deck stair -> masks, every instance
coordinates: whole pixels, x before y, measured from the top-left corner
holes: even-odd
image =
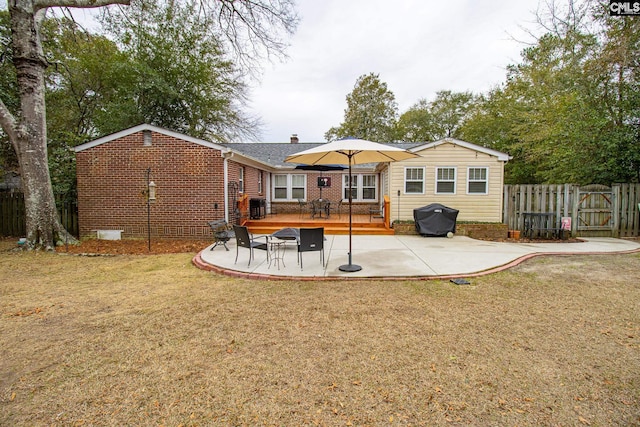
[[[301,218],[297,215],[268,215],[263,219],[247,220],[246,225],[253,234],[270,234],[285,227],[302,228],[325,227],[325,234],[332,235],[345,235],[349,233],[349,216],[343,215],[338,219],[333,218],[327,219],[311,219],[307,217]],[[374,218],[370,223],[368,215],[354,215],[352,223],[352,234],[357,235],[395,235],[394,229],[386,229],[383,220]]]

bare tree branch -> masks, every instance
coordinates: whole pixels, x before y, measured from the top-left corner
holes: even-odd
[[[129,5],[132,0],[34,0],[34,10],[35,10],[53,7],[62,7],[85,8],[96,8],[106,6],[113,4],[118,4]]]
[[[288,38],[296,29],[299,19],[295,11],[295,0],[173,0],[179,2],[196,11],[194,18],[205,28],[225,44],[225,51],[232,55],[235,63],[239,65],[246,74],[255,75],[263,65],[262,59],[286,58],[285,50],[288,46]],[[110,20],[127,19],[132,12],[125,7],[120,8],[105,8],[103,18]],[[161,2],[168,2],[172,0],[138,0],[134,5],[152,8],[161,7]],[[108,17],[115,14],[116,18]]]
[[[290,36],[296,29],[299,19],[294,10],[294,0],[219,0],[215,1],[205,0],[199,0],[206,15],[217,17],[217,25],[219,33],[230,44],[240,63],[250,70],[265,54],[268,59],[273,56],[284,58],[287,45],[283,38],[279,37],[281,31]]]

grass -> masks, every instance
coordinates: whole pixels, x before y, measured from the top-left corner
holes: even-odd
[[[456,286],[446,281],[366,282],[266,282],[228,278],[197,270],[190,263],[193,254],[99,257],[3,251],[0,260],[0,425],[57,426],[93,425],[110,426],[304,425],[343,426],[448,425],[575,426],[640,425],[640,254],[539,258],[502,273],[471,279],[471,286]]]

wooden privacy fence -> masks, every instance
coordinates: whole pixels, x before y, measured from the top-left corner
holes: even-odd
[[[640,228],[640,184],[614,184],[610,187],[597,185],[581,186],[569,184],[559,185],[508,185],[504,186],[503,221],[512,230],[524,230],[524,213],[553,213],[559,228],[563,218],[570,220],[571,236],[634,237],[639,236]]]
[[[24,197],[23,193],[17,192],[0,192],[0,236],[5,236],[20,237],[26,235]],[[77,202],[74,200],[64,200],[62,196],[57,196],[58,211],[61,219],[62,225],[73,235],[78,237],[78,223]]]

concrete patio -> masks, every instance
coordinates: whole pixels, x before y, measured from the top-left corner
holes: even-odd
[[[338,267],[348,262],[349,235],[326,235],[325,248],[326,267],[321,266],[319,251],[302,253],[304,269],[297,262],[297,248],[294,242],[284,245],[284,256],[279,265],[274,261],[268,264],[266,250],[254,250],[255,258],[248,267],[249,249],[239,248],[238,262],[234,263],[236,255],[235,239],[228,242],[229,252],[220,246],[211,251],[209,246],[194,257],[193,262],[199,268],[233,276],[262,279],[294,279],[304,280],[366,278],[391,279],[414,278],[430,279],[441,278],[470,277],[502,270],[537,255],[564,255],[626,253],[640,251],[640,243],[628,240],[611,238],[583,238],[583,242],[523,243],[475,240],[464,236],[444,237],[424,237],[412,235],[384,236],[352,235],[353,263],[363,267],[359,272],[342,272]]]

